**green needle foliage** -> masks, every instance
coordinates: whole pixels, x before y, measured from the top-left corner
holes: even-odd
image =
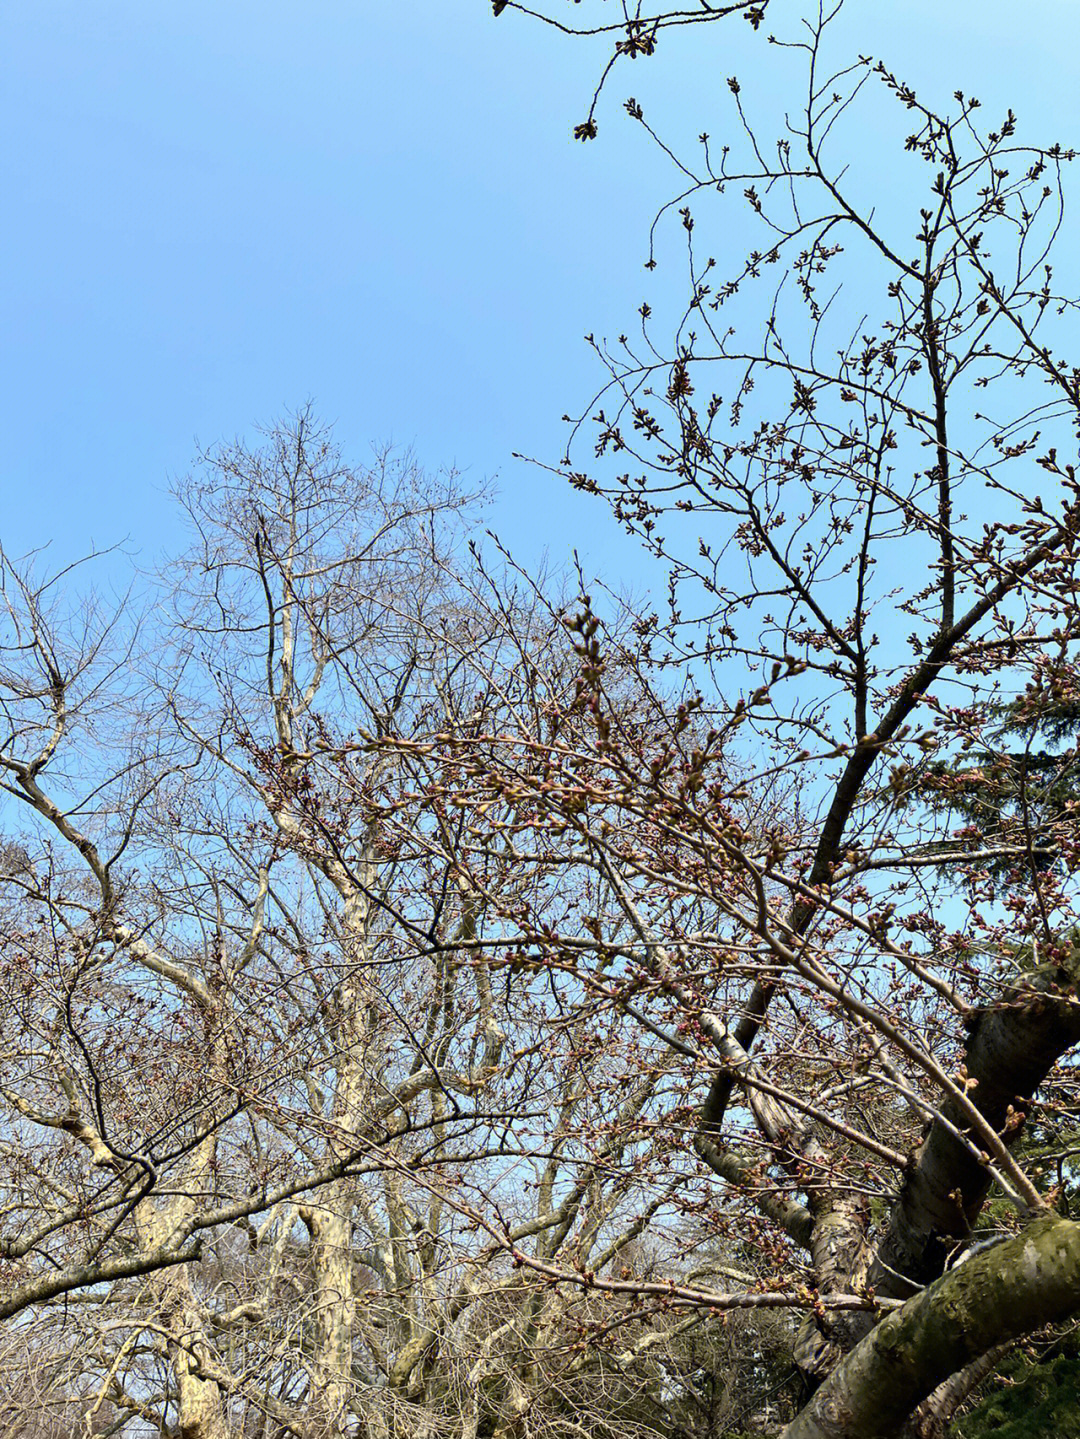
[[[1080,1439],[1080,1357],[1060,1354],[1048,1362],[1031,1365],[1007,1387],[992,1394],[956,1425],[957,1439],[1067,1439]]]

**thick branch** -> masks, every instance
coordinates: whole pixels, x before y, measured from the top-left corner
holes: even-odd
[[[901,1191],[870,1277],[877,1294],[902,1297],[941,1274],[949,1250],[968,1235],[989,1190],[988,1170],[940,1119],[934,1121]],[[969,1096],[996,1131],[1005,1130],[1011,1106],[1019,1121],[1033,1095],[1059,1058],[1080,1041],[1080,1002],[1050,993],[1051,985],[1068,986],[1071,977],[1062,971],[1033,979],[1031,994],[1008,997],[1001,1008],[981,1012],[968,1039],[966,1058]],[[963,1132],[969,1125],[952,1100],[944,1101],[942,1119]],[[1003,1137],[1010,1144],[1021,1132],[1017,1122]]]
[[[1012,1340],[1080,1309],[1080,1225],[1049,1214],[1031,1224],[1022,1234],[960,1264],[898,1310],[886,1316],[831,1374],[806,1408],[785,1430],[782,1439],[887,1439],[895,1434],[913,1409],[943,1381],[998,1344]]]

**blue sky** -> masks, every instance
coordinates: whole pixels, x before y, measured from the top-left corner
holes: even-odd
[[[412,445],[427,466],[455,464],[477,479],[498,478],[494,526],[531,562],[545,545],[557,561],[575,544],[611,577],[633,579],[639,563],[594,504],[510,457],[514,449],[556,461],[564,432],[559,416],[586,403],[597,372],[580,337],[626,329],[640,300],[675,281],[642,271],[649,218],[671,192],[671,175],[618,105],[631,92],[674,134],[719,133],[726,75],[751,73],[763,46],[740,22],[667,43],[654,59],[616,73],[594,145],[572,143],[602,56],[509,12],[493,21],[487,0],[305,0],[188,0],[181,6],[133,0],[41,0],[8,8],[0,25],[0,128],[3,172],[1,540],[12,554],[52,539],[58,560],[122,539],[147,562],[177,543],[167,481],[187,469],[196,445],[241,434],[310,398],[360,463],[374,441]],[[882,54],[936,99],[960,85],[999,109],[1012,103],[1029,138],[1080,139],[1075,0],[1032,3],[851,0],[847,22],[855,48]]]

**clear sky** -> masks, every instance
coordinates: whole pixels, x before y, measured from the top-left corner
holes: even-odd
[[[618,104],[633,92],[676,133],[718,132],[725,76],[760,65],[762,44],[741,21],[701,31],[616,74],[595,144],[573,144],[569,131],[584,112],[602,55],[508,11],[496,21],[486,0],[183,0],[36,0],[5,6],[0,26],[0,142],[3,171],[1,540],[13,554],[51,538],[61,559],[123,538],[147,561],[172,543],[168,478],[187,469],[196,445],[245,433],[311,397],[350,455],[362,462],[371,441],[411,444],[426,465],[453,464],[501,488],[493,523],[529,561],[546,545],[556,561],[575,543],[613,578],[631,576],[635,560],[595,505],[510,457],[514,449],[557,461],[565,412],[584,405],[598,373],[580,337],[628,329],[637,303],[666,279],[642,271],[649,218],[672,191],[672,177]],[[937,100],[959,86],[1000,108],[1012,103],[1030,139],[1080,140],[1080,29],[1074,0],[849,0],[854,48],[881,54]]]

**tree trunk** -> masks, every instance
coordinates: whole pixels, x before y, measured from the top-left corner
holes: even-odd
[[[893,1439],[916,1406],[940,1384],[997,1344],[1009,1341],[1080,1310],[1080,1225],[1048,1213],[1033,1222],[1023,1233],[958,1265],[900,1308],[887,1315],[833,1371],[806,1408],[786,1428],[782,1439]]]
[[[968,1236],[991,1185],[986,1167],[938,1120],[932,1123],[913,1169],[905,1182],[870,1274],[870,1282],[878,1296],[904,1298],[942,1273],[949,1251]],[[1005,997],[1002,1007],[981,1012],[968,1039],[965,1061],[973,1102],[996,1129],[1005,1131],[1010,1109],[1021,1119],[1033,1094],[1061,1056],[1080,1041],[1080,1006],[1066,996],[1076,981],[1077,961],[1073,956],[1068,967],[1031,978],[1024,990]],[[969,1126],[952,1101],[943,1104],[944,1117],[963,1132]],[[1007,1144],[1020,1136],[1019,1123],[1004,1135]]]
[[[320,1194],[318,1206],[305,1207],[300,1211],[311,1236],[311,1269],[313,1285],[312,1346],[312,1404],[304,1439],[347,1439],[352,1383],[352,1369],[355,1304],[352,1279],[351,1228],[348,1197],[336,1183]]]
[[[170,1347],[176,1391],[179,1439],[229,1439],[229,1431],[219,1386],[215,1381],[200,1376],[200,1356],[207,1348],[199,1307],[192,1292],[186,1266],[158,1277],[156,1283],[165,1291],[162,1307],[169,1314],[168,1326],[175,1337]]]
[[[167,1349],[175,1392],[179,1439],[228,1439],[229,1433],[221,1387],[214,1379],[202,1376],[203,1360],[211,1357],[211,1345],[206,1331],[204,1314],[192,1283],[191,1266],[185,1265],[152,1275],[150,1285],[158,1304],[162,1325],[168,1331]],[[215,1152],[215,1141],[212,1136],[200,1143],[191,1156],[181,1193],[158,1204],[150,1197],[136,1209],[136,1223],[147,1247],[167,1243],[191,1213]]]

